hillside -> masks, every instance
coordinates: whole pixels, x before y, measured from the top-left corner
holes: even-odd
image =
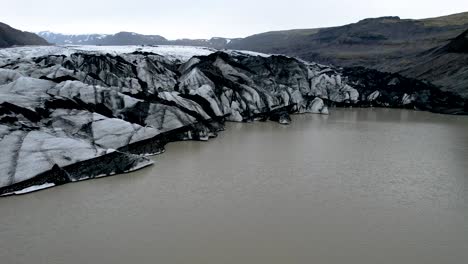
[[[31,45],[48,45],[48,42],[35,34],[28,32],[24,32],[13,28],[6,24],[0,22],[0,48],[8,47],[12,46]]]
[[[450,16],[423,20],[401,19],[397,17],[386,17],[365,19],[353,24],[330,28],[295,30],[271,32],[255,35],[230,43],[227,48],[238,49],[246,49],[260,52],[285,54],[297,56],[309,60],[345,66],[359,66],[363,64],[385,70],[390,68],[382,63],[383,59],[390,59],[399,58],[405,55],[416,54],[445,44],[451,39],[456,37],[468,28],[468,12]]]
[[[432,50],[428,52],[424,53],[408,58],[408,64],[400,69],[400,73],[404,75],[419,79],[423,79],[428,81],[447,90],[455,92],[468,99],[468,30],[467,30],[444,46]]]
[[[468,53],[468,30],[464,32],[456,38],[451,41],[445,48],[445,50],[448,52],[459,53]]]
[[[418,20],[395,17],[386,17],[365,19],[353,24],[330,28],[295,30],[271,32],[255,35],[229,43],[226,48],[248,50],[269,53],[276,53],[299,57],[306,60],[346,67],[362,66],[382,71],[400,73],[405,76],[433,82],[447,90],[468,96],[468,88],[463,83],[468,82],[468,72],[456,68],[467,64],[465,56],[458,53],[458,49],[466,49],[466,38],[460,37],[468,28],[468,12],[448,16]],[[450,67],[450,71],[445,69]],[[444,52],[440,53],[443,48]]]

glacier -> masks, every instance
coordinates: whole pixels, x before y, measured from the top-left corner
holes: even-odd
[[[420,84],[403,78],[375,88],[371,73],[362,70],[349,72],[344,69],[308,62],[285,56],[230,50],[219,51],[206,48],[178,46],[48,46],[44,47],[19,47],[0,50],[0,195],[22,194],[63,184],[133,171],[154,164],[147,156],[163,153],[165,144],[172,141],[187,140],[208,140],[223,131],[225,122],[275,121],[285,125],[291,122],[290,114],[329,114],[331,106],[376,106],[413,108],[432,111],[449,106],[450,112],[465,113],[466,103],[449,94],[442,93]]]

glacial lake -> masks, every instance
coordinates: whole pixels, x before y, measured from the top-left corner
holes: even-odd
[[[229,263],[283,264],[300,263],[380,264],[387,263],[433,264],[468,263],[468,117],[450,116],[404,110],[380,109],[331,109],[331,115],[297,115],[290,126],[283,126],[273,122],[244,124],[229,123],[225,132],[209,142],[180,142],[168,144],[166,154],[154,157],[156,165],[134,173],[67,185],[27,195],[0,199],[0,263],[71,264],[95,263],[99,264],[160,263],[222,264]]]

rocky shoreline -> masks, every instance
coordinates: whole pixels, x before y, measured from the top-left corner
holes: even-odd
[[[468,102],[452,94],[443,92],[428,84],[396,75],[358,68],[340,69],[308,62],[284,56],[257,54],[233,51],[215,52],[201,56],[195,51],[185,58],[158,55],[156,46],[153,51],[135,50],[118,54],[64,49],[64,53],[50,52],[40,56],[0,57],[0,191],[0,195],[21,194],[67,183],[123,173],[143,168],[154,163],[146,157],[164,152],[164,146],[169,142],[184,140],[208,140],[224,129],[224,122],[245,122],[270,120],[285,124],[290,122],[289,114],[302,113],[329,114],[328,106],[374,106],[407,108],[454,114],[468,114]]]

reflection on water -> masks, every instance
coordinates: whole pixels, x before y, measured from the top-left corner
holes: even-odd
[[[135,173],[69,185],[25,196],[0,199],[0,263],[270,263],[464,263],[468,261],[468,207],[466,202],[468,169],[468,118],[392,109],[333,109],[331,115],[297,115],[291,126],[282,126],[275,123],[228,124],[227,131],[211,142],[182,142],[169,144],[166,154],[155,157],[156,165]]]

